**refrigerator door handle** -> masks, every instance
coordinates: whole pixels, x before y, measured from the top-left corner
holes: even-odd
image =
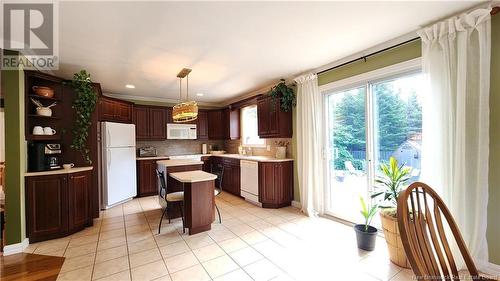
[[[109,148],[107,151],[107,166],[110,167],[111,165],[111,154]]]

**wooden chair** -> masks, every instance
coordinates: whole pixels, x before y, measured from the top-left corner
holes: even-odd
[[[211,167],[211,173],[217,176],[216,182],[216,186],[214,190],[214,196],[218,196],[222,191],[222,182],[224,173],[224,169],[223,165],[219,164],[215,165],[215,168],[213,164]],[[220,224],[221,222],[221,217],[220,212],[216,204],[215,205],[218,215],[219,219]]]
[[[400,193],[397,208],[398,224],[402,242],[409,262],[415,275],[418,280],[460,280],[455,260],[452,254],[443,222],[443,216],[447,224],[459,248],[461,254],[469,272],[471,280],[494,280],[480,276],[467,248],[456,223],[443,201],[434,190],[424,183],[416,182]]]
[[[174,192],[168,193],[167,191],[167,187],[166,183],[165,174],[163,171],[157,171],[157,175],[159,180],[160,186],[160,196],[164,199],[167,204],[167,206],[163,212],[160,220],[158,230],[158,234],[160,234],[161,226],[163,218],[166,214],[170,225],[170,218],[168,215],[168,204],[177,204],[179,208],[181,215],[183,227],[183,234],[185,229],[183,209],[184,195],[183,191],[178,192]]]

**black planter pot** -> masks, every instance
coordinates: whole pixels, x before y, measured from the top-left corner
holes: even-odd
[[[368,227],[368,231],[365,231],[365,225],[363,224],[358,224],[353,226],[356,233],[357,244],[358,248],[368,251],[370,251],[374,250],[376,242],[376,239],[378,231],[375,227],[369,226]]]

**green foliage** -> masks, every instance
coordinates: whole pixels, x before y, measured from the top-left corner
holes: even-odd
[[[383,195],[383,201],[387,202],[389,205],[382,207],[385,208],[392,208],[397,206],[397,202],[399,194],[403,189],[408,180],[410,179],[411,175],[410,176],[411,168],[409,167],[404,167],[404,164],[398,165],[398,161],[393,157],[391,157],[388,164],[384,163],[380,164],[380,169],[385,176],[378,177],[375,181],[384,191],[377,192],[372,195],[371,198],[375,198]]]
[[[378,151],[392,154],[410,135],[421,132],[422,120],[422,110],[415,91],[410,92],[407,100],[403,100],[400,92],[395,89],[393,83],[379,83],[373,84],[375,120],[375,128],[377,135],[376,143]],[[344,92],[343,96],[334,109],[331,105],[331,110],[335,112],[333,133],[333,145],[337,150],[337,154],[335,158],[335,168],[340,170],[345,169],[344,165],[345,161],[351,161],[357,169],[361,169],[363,159],[359,159],[351,154],[354,151],[365,151],[366,147],[365,88],[359,88]]]
[[[291,108],[296,106],[296,97],[293,88],[286,85],[284,79],[281,79],[279,83],[273,87],[272,88],[268,94],[272,97],[273,109],[274,107],[275,102],[276,104],[277,99],[280,99],[280,106],[281,110],[285,112],[288,112],[293,109]]]
[[[360,211],[365,220],[364,224],[365,226],[365,232],[369,231],[368,230],[368,226],[370,225],[371,221],[376,213],[377,211],[377,205],[367,206],[363,197],[361,195],[360,197],[361,211]]]
[[[88,131],[91,124],[92,113],[94,112],[97,102],[97,95],[92,86],[92,82],[89,75],[84,69],[79,72],[74,74],[73,79],[68,84],[74,89],[77,94],[72,106],[76,113],[76,119],[72,130],[73,134],[73,139],[71,148],[80,151],[85,161],[90,164],[92,163],[89,153],[90,152],[87,146]]]

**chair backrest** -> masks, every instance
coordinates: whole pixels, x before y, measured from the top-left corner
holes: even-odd
[[[456,263],[450,247],[443,222],[443,217],[451,233],[459,248],[461,254],[470,274],[474,280],[479,279],[478,271],[473,261],[462,237],[457,225],[450,212],[443,201],[435,191],[426,184],[420,182],[416,182],[411,184],[408,188],[400,193],[398,200],[397,212],[399,229],[403,246],[409,262],[416,277],[425,280],[459,280],[459,276]]]
[[[224,173],[224,168],[222,164],[217,164],[215,165],[211,165],[211,173],[217,176],[216,183],[216,187],[221,190],[222,190],[222,184]]]
[[[158,178],[160,186],[160,196],[164,198],[166,198],[167,190],[165,175],[166,174],[162,171],[156,170],[156,171]]]

